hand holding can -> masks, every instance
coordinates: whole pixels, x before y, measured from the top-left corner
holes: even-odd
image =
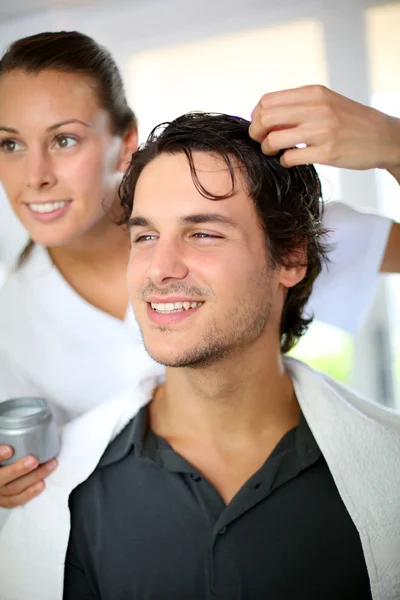
[[[9,508],[23,504],[40,493],[46,487],[43,480],[57,465],[55,458],[59,454],[60,444],[58,429],[51,411],[46,401],[40,398],[28,398],[10,399],[0,404],[0,507]]]

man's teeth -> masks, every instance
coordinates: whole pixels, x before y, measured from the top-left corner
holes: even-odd
[[[175,303],[151,303],[152,309],[158,312],[163,313],[167,313],[180,312],[184,310],[187,310],[201,306],[202,302],[177,302]]]
[[[65,201],[59,201],[61,202],[43,203],[37,203],[39,204],[33,203],[29,204],[29,207],[36,212],[43,213],[49,213],[61,208],[62,208],[68,203]]]

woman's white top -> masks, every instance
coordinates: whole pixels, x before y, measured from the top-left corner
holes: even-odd
[[[24,265],[9,276],[0,291],[0,401],[22,395],[41,396],[51,402],[60,423],[85,412],[123,392],[151,362],[142,345],[140,332],[130,307],[124,321],[120,321],[90,304],[75,292],[52,263],[46,249],[40,246],[34,246],[32,253]],[[326,205],[323,225],[333,230],[329,239],[335,247],[331,254],[331,262],[317,280],[308,309],[315,313],[315,318],[353,332],[357,330],[366,315],[373,298],[378,273],[392,221],[385,217],[359,212],[343,204],[335,202]]]
[[[22,395],[40,396],[50,401],[60,424],[91,409],[118,394],[130,386],[140,372],[153,362],[144,350],[139,329],[130,306],[124,322],[98,309],[83,299],[66,281],[52,262],[45,248],[35,245],[27,263],[9,276],[0,292],[0,401]]]

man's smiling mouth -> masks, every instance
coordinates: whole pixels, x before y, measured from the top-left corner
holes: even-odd
[[[155,303],[153,302],[149,303],[154,311],[163,314],[169,314],[186,311],[196,308],[200,307],[204,302],[188,302],[184,302],[166,303]]]

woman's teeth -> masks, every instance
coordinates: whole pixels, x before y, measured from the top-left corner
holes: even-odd
[[[166,314],[170,313],[179,312],[200,306],[204,303],[201,302],[178,302],[174,303],[151,303],[151,308],[157,312]]]
[[[68,203],[65,201],[59,201],[61,202],[43,203],[33,203],[29,204],[29,207],[34,211],[40,213],[49,213],[61,208],[62,208]]]

